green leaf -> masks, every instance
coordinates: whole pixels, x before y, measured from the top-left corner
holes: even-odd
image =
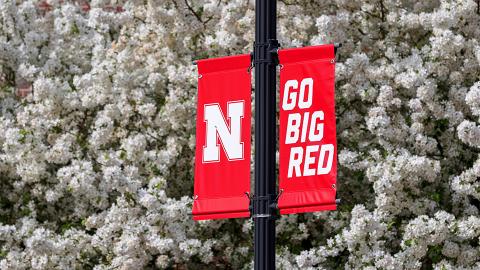
[[[407,240],[404,242],[406,246],[410,247],[411,246],[415,244],[415,240],[414,239],[410,239],[408,240]]]
[[[80,32],[79,28],[78,27],[74,21],[73,25],[72,25],[70,30],[72,34],[79,34]]]
[[[430,195],[431,199],[438,203],[441,201],[441,194],[437,193],[434,193]]]
[[[387,229],[389,230],[394,226],[396,222],[394,221],[392,221],[387,224]]]
[[[437,263],[442,260],[442,247],[439,245],[435,245],[437,246],[431,246],[429,249],[427,254],[430,259],[431,259],[432,263]]]
[[[126,151],[125,150],[121,150],[119,158],[122,160],[125,160],[127,155],[126,156]]]
[[[21,136],[19,140],[19,142],[23,144],[24,143],[26,142],[26,138],[27,136],[30,132],[28,130],[22,129],[19,132],[20,136]]]

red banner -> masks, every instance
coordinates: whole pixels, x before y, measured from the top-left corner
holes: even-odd
[[[335,57],[333,44],[293,49],[279,50],[280,72],[280,107],[279,150],[280,157],[279,166],[279,187],[282,193],[279,198],[278,204],[281,214],[330,210],[335,210],[337,157],[335,112],[334,101]]]
[[[249,217],[249,200],[246,193],[250,191],[251,105],[251,76],[248,70],[250,63],[250,55],[244,55],[202,60],[198,61],[198,70],[199,74],[198,89],[195,170],[194,199],[192,213],[196,220],[245,217]]]

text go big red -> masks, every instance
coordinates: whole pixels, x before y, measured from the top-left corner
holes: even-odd
[[[295,145],[290,148],[288,163],[287,178],[328,174],[332,170],[334,151],[334,143],[317,144],[317,142],[321,142],[324,136],[325,118],[325,114],[323,110],[311,110],[314,93],[314,82],[313,78],[303,78],[299,84],[299,80],[289,80],[284,84],[282,99],[282,109],[287,115],[287,121],[286,132],[283,143],[286,145]]]

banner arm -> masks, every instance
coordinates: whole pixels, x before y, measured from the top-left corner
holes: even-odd
[[[337,52],[337,49],[342,47],[342,43],[334,43],[334,52],[335,56]],[[271,52],[272,53],[278,54],[278,50],[280,49],[280,45],[278,45],[278,47],[273,49]],[[252,61],[252,66],[254,66],[254,56],[253,52],[251,53],[250,53]],[[197,65],[197,61],[193,61],[192,63],[193,65]]]
[[[334,43],[334,53],[336,57],[337,51],[337,49],[342,47],[342,43]]]

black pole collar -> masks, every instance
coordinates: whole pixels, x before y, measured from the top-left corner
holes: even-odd
[[[274,39],[267,39],[269,40],[265,43],[259,43],[255,42],[254,44],[253,63],[254,67],[257,63],[264,63],[278,65],[278,49],[280,46],[278,40]],[[261,56],[266,56],[265,58],[261,58]]]

